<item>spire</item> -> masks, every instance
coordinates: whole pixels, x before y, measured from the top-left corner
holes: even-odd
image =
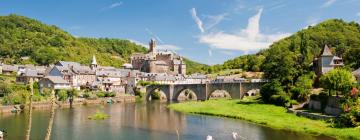
[[[321,56],[333,56],[330,49],[327,45],[325,45],[322,53]]]
[[[97,65],[97,63],[95,55],[93,55],[92,62],[91,64],[93,65]]]

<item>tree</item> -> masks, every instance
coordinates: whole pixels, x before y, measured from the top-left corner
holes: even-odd
[[[339,94],[337,93],[344,94],[350,91],[352,88],[355,82],[356,82],[354,77],[353,77],[352,73],[347,70],[343,69],[335,69],[328,72],[321,77],[320,80],[322,87],[328,90],[330,96],[332,93],[334,90],[337,96]]]
[[[268,53],[269,53],[266,57],[263,66],[264,76],[266,79],[279,81],[286,88],[284,89],[289,90],[293,83],[293,79],[295,75],[296,75],[298,70],[294,68],[295,62],[293,56],[294,56],[292,52],[288,51],[284,47],[278,46],[279,47],[274,47],[270,49]]]
[[[56,90],[56,93],[55,91],[57,99],[60,101],[66,101],[68,99],[67,90]]]
[[[74,89],[67,90],[67,97],[69,98],[70,108],[72,108],[74,97],[78,96],[78,94],[77,90],[73,88]]]
[[[312,87],[314,79],[315,79],[316,75],[312,72],[311,73],[300,76],[295,83],[295,89],[294,87],[291,91],[292,95],[292,99],[295,99],[299,101],[304,101],[308,99],[308,96],[311,92]]]
[[[270,100],[271,96],[275,95],[284,94],[283,88],[281,86],[280,82],[276,81],[272,81],[272,82],[266,84],[261,87],[260,92],[262,99],[265,103],[270,103]]]

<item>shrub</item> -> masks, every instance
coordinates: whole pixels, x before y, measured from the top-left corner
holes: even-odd
[[[90,93],[89,92],[85,92],[82,96],[84,98],[89,98],[90,97]]]
[[[101,98],[105,97],[105,93],[103,92],[100,92],[96,93],[96,96],[100,98]]]
[[[105,97],[115,97],[116,95],[116,94],[112,92],[109,92],[105,94]]]
[[[272,95],[270,98],[269,104],[270,103],[280,106],[285,106],[290,100],[288,96],[282,94],[280,95]]]
[[[30,95],[28,91],[26,90],[19,90],[7,95],[3,98],[2,103],[6,105],[11,104],[26,104],[28,100],[29,95]]]
[[[56,90],[56,95],[59,101],[66,101],[68,97],[67,91],[65,90]]]
[[[262,95],[262,100],[266,103],[270,103],[270,99],[273,95],[277,95],[284,94],[283,88],[282,88],[280,83],[278,81],[274,81],[269,83],[268,83],[261,87],[260,91],[261,97]],[[277,98],[276,96],[272,98]]]

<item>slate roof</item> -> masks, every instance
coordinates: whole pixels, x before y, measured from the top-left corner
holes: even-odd
[[[71,72],[73,71],[68,68],[70,67],[62,66],[55,66],[55,68],[56,68],[64,75],[72,75],[75,73]]]
[[[199,74],[194,74],[190,75],[186,78],[197,79],[206,79],[207,77],[207,75]]]
[[[111,77],[127,77],[131,71],[132,70],[124,69],[118,69],[114,70],[101,70],[96,72],[97,77],[98,76]]]
[[[18,70],[18,66],[16,65],[9,65],[3,64],[2,67],[2,71],[6,71],[15,72]]]
[[[31,77],[43,77],[43,75],[41,73],[40,74],[38,70],[28,69],[26,69],[22,75],[22,76]]]
[[[64,61],[59,61],[54,65],[61,66],[80,66],[80,64],[76,62]]]
[[[46,76],[45,78],[50,80],[52,83],[57,84],[68,84],[68,82],[61,77],[59,76]]]
[[[321,56],[333,56],[333,54],[331,52],[330,48],[326,45],[325,45]]]
[[[71,66],[70,69],[74,72],[72,73],[79,74],[86,74],[90,75],[92,74],[94,75],[95,73],[96,72],[89,67],[87,66],[73,65],[75,66]]]

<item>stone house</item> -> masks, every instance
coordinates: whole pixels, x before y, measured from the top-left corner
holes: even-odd
[[[36,82],[37,82],[42,78],[43,78],[45,74],[46,68],[45,66],[41,66],[27,65],[22,65],[18,66],[16,81],[18,83],[24,83],[26,84],[30,82],[30,79],[32,79]]]
[[[29,80],[32,79],[36,82],[37,82],[44,77],[44,74],[40,72],[37,70],[30,69],[26,69],[26,70],[22,72],[17,75],[16,80],[17,83],[22,83],[27,84],[31,81]]]
[[[43,78],[39,81],[39,85],[41,90],[45,88],[60,89],[70,89],[71,87],[70,83],[62,78],[63,77],[57,76],[47,76]]]
[[[90,66],[83,66],[78,63],[74,62],[70,62],[62,61],[57,62],[49,71],[47,75],[52,76],[59,76],[70,83],[71,86],[77,89],[86,88],[90,88],[91,85],[96,81],[96,77],[95,68],[97,67],[96,60],[94,61],[95,56],[93,59],[94,64],[93,62]]]
[[[19,66],[17,65],[12,65],[2,64],[2,69],[1,73],[5,75],[9,75],[16,74]]]
[[[101,70],[96,72],[97,81],[97,85],[100,90],[108,92],[123,93],[125,93],[125,89],[127,84],[127,80],[126,79],[127,75],[131,72],[131,70],[125,69],[115,69],[113,70]]]
[[[317,76],[319,77],[324,74],[338,67],[340,67],[344,66],[343,59],[337,56],[333,55],[330,49],[327,45],[325,45],[322,53],[319,57],[315,59],[313,63],[314,65],[314,69]]]

